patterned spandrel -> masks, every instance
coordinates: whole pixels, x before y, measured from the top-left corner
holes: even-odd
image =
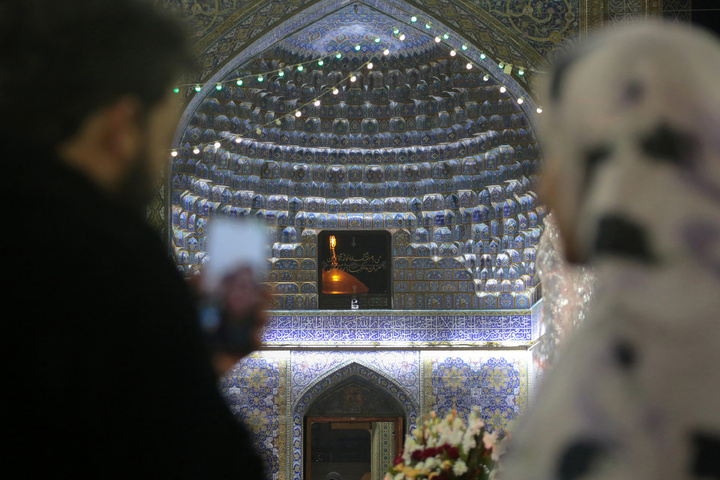
[[[285,426],[287,395],[286,382],[287,354],[269,353],[258,352],[242,360],[227,374],[221,380],[220,389],[234,415],[250,430],[255,448],[263,460],[271,478],[277,478],[281,468],[280,460],[286,455],[286,444],[287,432]]]
[[[474,406],[480,407],[482,418],[491,430],[504,430],[510,421],[523,411],[528,402],[528,361],[529,353],[525,351],[511,352],[428,352],[424,354],[429,366],[428,373],[429,377],[426,381],[426,396],[432,400],[426,404],[426,409],[435,411],[439,415],[446,415],[454,409],[462,416],[467,415]]]

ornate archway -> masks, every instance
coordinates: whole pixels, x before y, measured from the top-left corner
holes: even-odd
[[[303,422],[308,410],[315,400],[333,387],[354,377],[365,380],[370,383],[379,391],[395,399],[403,408],[408,425],[408,429],[413,429],[417,422],[419,405],[408,392],[377,370],[356,361],[350,361],[326,373],[306,388],[296,401],[292,407],[292,424],[288,426],[292,429],[292,434],[288,436],[291,443],[291,455],[288,455],[288,471],[294,480],[301,480],[303,471]]]

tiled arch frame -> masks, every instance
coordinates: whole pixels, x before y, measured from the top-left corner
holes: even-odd
[[[191,117],[200,107],[202,103],[215,88],[216,84],[222,81],[235,70],[283,39],[301,30],[308,25],[347,5],[333,0],[322,0],[301,11],[296,11],[292,17],[276,24],[268,31],[233,57],[225,62],[211,77],[203,79],[200,92],[196,93],[186,106],[173,138],[173,147],[180,147],[181,139],[189,124]],[[521,107],[535,132],[539,132],[536,116],[537,106],[533,100],[531,93],[527,90],[511,76],[498,69],[493,58],[485,55],[481,49],[458,31],[444,24],[441,18],[435,18],[430,14],[403,0],[393,0],[373,1],[361,2],[386,15],[396,18],[403,18],[413,14],[428,18],[437,29],[449,32],[451,37],[445,42],[457,50],[466,43],[469,48],[462,53],[474,63],[486,70],[516,98],[522,97],[526,100]],[[515,51],[517,56],[527,65],[535,65],[545,61],[529,47],[517,51],[515,45],[524,45],[522,38],[492,21],[489,15],[484,24],[496,42],[502,40],[507,48]]]
[[[330,2],[334,9],[345,7],[355,2],[299,0],[262,0],[242,6],[221,21],[210,20],[215,25],[197,41],[197,49],[205,61],[196,81],[203,84],[236,53],[245,50],[255,39],[270,33],[279,39],[293,32],[288,23],[298,17],[313,15],[314,10],[325,7]],[[545,45],[529,42],[526,33],[511,28],[490,10],[469,2],[452,2],[445,0],[430,2],[407,0],[355,0],[378,10],[392,6],[400,18],[408,18],[411,14],[435,21],[440,18],[453,17],[453,30],[461,29],[468,32],[487,31],[488,35],[477,37],[490,56],[528,67],[541,67],[548,50],[554,48],[554,43],[545,41]],[[581,30],[586,27],[585,14],[588,1],[602,2],[608,0],[568,0],[571,15],[561,21],[571,24],[576,17],[576,13],[580,13],[579,26]],[[569,30],[566,35],[570,36],[577,31],[577,25]]]
[[[289,473],[286,478],[301,480],[303,472],[303,419],[310,405],[329,388],[335,384],[351,377],[360,377],[369,381],[378,388],[394,397],[402,406],[406,414],[408,430],[409,431],[416,425],[419,413],[419,401],[402,387],[379,371],[370,366],[356,360],[350,360],[328,371],[311,384],[297,397],[292,407],[292,423],[287,424],[290,431],[287,436],[290,443],[288,450],[292,454],[287,456],[287,468]]]

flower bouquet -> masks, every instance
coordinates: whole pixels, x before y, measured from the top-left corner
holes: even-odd
[[[456,410],[442,419],[438,418],[435,412],[431,412],[423,427],[415,429],[406,439],[402,453],[397,457],[385,476],[385,480],[425,479],[430,480],[476,480],[489,479],[501,453],[497,434],[487,432],[484,423],[479,415],[479,410],[476,406],[468,416],[467,423],[457,416]]]

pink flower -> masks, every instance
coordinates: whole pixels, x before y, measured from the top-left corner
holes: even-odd
[[[497,441],[497,435],[498,434],[485,432],[483,436],[483,443],[486,449],[490,450],[490,449],[494,448],[495,445]]]

